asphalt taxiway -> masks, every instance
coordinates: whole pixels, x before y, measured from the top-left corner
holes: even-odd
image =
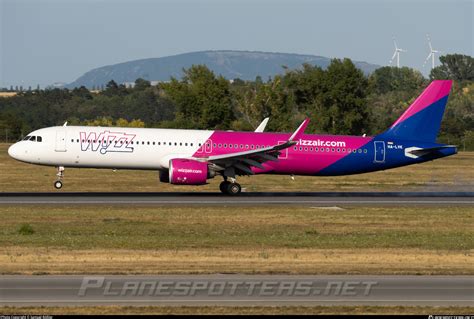
[[[36,204],[63,205],[86,204],[129,205],[219,205],[235,206],[248,205],[254,206],[263,205],[288,205],[321,206],[354,205],[373,206],[474,206],[474,192],[296,192],[266,192],[242,193],[236,196],[227,196],[220,193],[199,192],[193,193],[189,192],[185,193],[125,192],[114,193],[70,192],[55,192],[53,193],[0,193],[0,205]]]
[[[474,306],[474,276],[367,276],[321,275],[317,276],[301,275],[259,275],[217,274],[213,275],[109,276],[78,275],[46,276],[0,276],[0,306],[41,306],[126,305],[225,305],[240,306],[263,305],[402,305],[421,306]]]

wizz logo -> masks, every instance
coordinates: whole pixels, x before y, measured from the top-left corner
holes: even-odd
[[[105,131],[98,134],[98,136],[96,132],[90,132],[87,136],[85,132],[80,132],[80,137],[81,151],[87,151],[89,150],[94,152],[98,151],[102,154],[105,154],[109,152],[133,152],[134,148],[130,144],[136,136],[135,134],[128,134],[121,132],[115,132]]]

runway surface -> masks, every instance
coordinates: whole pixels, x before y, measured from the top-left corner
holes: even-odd
[[[46,306],[59,305],[204,305],[342,305],[399,305],[474,306],[474,276],[337,276],[257,275],[219,274],[215,275],[113,276],[0,276],[0,305],[42,305]]]
[[[62,205],[78,204],[137,205],[234,205],[249,205],[253,206],[264,205],[286,205],[323,206],[351,205],[372,206],[412,206],[416,205],[423,206],[470,206],[474,205],[474,192],[367,192],[314,192],[286,193],[282,192],[264,193],[243,193],[237,196],[227,196],[220,193],[106,193],[57,192],[55,193],[0,193],[0,204],[39,204]]]

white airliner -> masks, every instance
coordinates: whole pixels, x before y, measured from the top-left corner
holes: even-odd
[[[239,194],[242,188],[236,181],[236,176],[259,174],[274,174],[326,176],[357,174],[424,162],[455,154],[458,150],[455,146],[435,143],[451,87],[452,81],[433,81],[392,126],[382,133],[373,137],[359,136],[315,135],[303,134],[310,119],[305,119],[294,133],[263,133],[268,118],[253,132],[135,128],[73,126],[67,125],[36,130],[9,148],[8,154],[17,160],[33,164],[55,166],[58,171],[54,185],[58,190],[63,186],[64,167],[79,167],[120,169],[159,170],[160,181],[184,185],[205,185],[209,179],[219,175],[225,180],[220,184],[220,190],[227,194]]]

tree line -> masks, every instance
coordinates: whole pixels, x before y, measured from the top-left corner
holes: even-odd
[[[153,86],[145,79],[137,79],[133,88],[118,84],[112,80],[100,91],[84,88],[66,89],[30,90],[9,98],[0,98],[0,140],[15,141],[34,129],[63,124],[66,120],[71,125],[83,125],[153,127],[235,130],[253,130],[263,118],[270,117],[267,131],[291,131],[307,116],[312,120],[306,132],[350,135],[377,134],[387,129],[433,79],[453,79],[454,83],[442,125],[439,141],[456,145],[474,151],[474,59],[470,56],[455,54],[440,57],[441,65],[432,70],[428,80],[420,72],[410,68],[382,67],[367,76],[348,59],[333,59],[327,69],[305,64],[299,69],[289,70],[265,81],[258,77],[253,81],[229,80],[215,74],[204,65],[195,65],[183,71],[184,76]]]

